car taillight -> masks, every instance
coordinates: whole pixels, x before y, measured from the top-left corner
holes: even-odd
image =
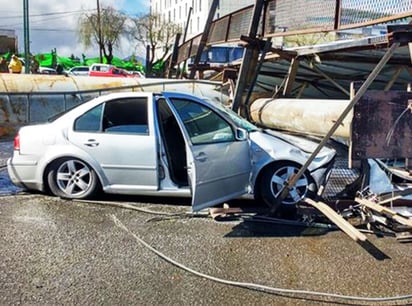
[[[19,152],[20,148],[20,139],[19,134],[17,134],[14,139],[13,146],[14,144],[14,150],[18,150]]]

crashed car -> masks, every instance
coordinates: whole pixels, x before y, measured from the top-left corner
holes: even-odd
[[[47,192],[60,197],[72,199],[90,198],[100,191],[111,194],[192,197],[192,210],[198,211],[247,194],[252,195],[269,206],[273,205],[284,185],[302,167],[318,144],[305,139],[273,131],[265,131],[255,126],[221,104],[191,95],[174,92],[153,93],[143,92],[123,92],[104,95],[79,105],[47,123],[22,127],[14,139],[14,153],[7,163],[9,176],[14,184],[32,190]],[[282,200],[280,207],[291,208],[305,197],[313,197],[327,177],[336,154],[335,150],[324,147],[317,155],[303,174]]]

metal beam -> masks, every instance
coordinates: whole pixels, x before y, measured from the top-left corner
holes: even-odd
[[[294,82],[296,78],[296,76],[299,66],[300,61],[296,58],[295,58],[291,61],[290,65],[286,79],[286,80],[283,92],[283,96],[287,96],[292,91]]]
[[[213,18],[215,14],[217,7],[219,3],[219,0],[213,0],[213,1],[210,8],[208,17],[206,21],[199,45],[195,56],[193,66],[190,72],[189,78],[194,79],[197,69],[197,65],[198,65],[201,58],[202,53],[207,43],[207,39],[212,25]]]
[[[395,72],[391,79],[387,84],[384,89],[384,91],[389,91],[392,87],[393,85],[396,81],[401,73],[403,69],[403,67],[398,67]]]
[[[186,41],[186,39],[189,25],[193,9],[192,7],[189,7],[189,10],[187,18],[184,32],[182,42],[182,46]],[[185,59],[181,68],[178,78],[183,78],[185,72],[187,61],[186,59]],[[177,50],[177,53],[179,53],[179,50]],[[188,53],[189,55],[190,53],[190,49]],[[179,57],[179,54],[176,55]],[[180,64],[179,62],[178,64]]]
[[[243,104],[242,100],[243,98],[244,92],[252,79],[254,74],[253,72],[256,68],[257,63],[259,55],[260,49],[258,44],[248,43],[244,51],[243,57],[241,65],[238,79],[235,90],[234,96],[234,100],[232,105],[232,109],[236,112],[238,111],[241,104]],[[256,39],[259,26],[259,24],[264,6],[264,0],[256,0],[256,3],[254,7],[251,23],[249,27],[249,31],[248,38],[252,41]]]
[[[330,77],[325,73],[315,66],[312,69],[318,73],[333,84],[335,86],[349,97],[350,96],[350,92],[344,88],[338,83]]]
[[[169,58],[169,63],[168,70],[167,74],[168,74],[167,78],[171,78],[173,69],[176,65],[178,54],[178,47],[181,35],[182,35],[181,33],[177,33],[175,39],[175,41],[171,58]],[[178,71],[177,72],[178,74]]]

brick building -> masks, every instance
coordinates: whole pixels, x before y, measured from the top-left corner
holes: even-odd
[[[8,52],[15,53],[17,49],[17,44],[18,40],[14,30],[2,29],[0,29],[0,54],[4,54]]]

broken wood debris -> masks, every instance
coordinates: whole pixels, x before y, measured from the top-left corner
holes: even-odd
[[[412,231],[412,220],[401,215],[391,209],[367,199],[355,198],[355,201],[359,203],[369,209],[395,221],[403,225],[411,228]]]
[[[305,198],[304,201],[318,209],[321,212],[330,220],[343,231],[351,238],[356,241],[367,241],[367,237],[363,234],[329,206],[325,203],[307,198]]]

